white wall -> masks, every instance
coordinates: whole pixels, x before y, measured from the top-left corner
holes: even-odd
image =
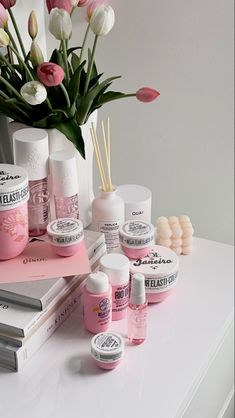
[[[132,92],[145,85],[153,86],[161,92],[160,98],[154,103],[145,105],[133,99],[128,99],[107,105],[100,110],[100,119],[110,116],[112,127],[112,155],[113,179],[116,184],[135,183],[148,186],[153,191],[153,221],[160,215],[179,215],[184,213],[190,216],[194,225],[196,235],[210,239],[231,243],[233,234],[233,0],[177,0],[151,0],[147,2],[132,0],[110,0],[116,11],[116,24],[113,30],[107,37],[100,39],[96,56],[100,72],[105,72],[105,76],[121,74],[123,78],[113,84],[114,89]],[[78,9],[73,18],[75,27],[72,45],[78,45],[85,26],[81,18],[82,10]],[[53,38],[48,35],[48,49],[52,48]],[[38,3],[34,1],[33,8]]]
[[[190,216],[195,227],[195,235],[211,239],[231,243],[233,231],[233,42],[233,0],[203,0],[192,1],[184,0],[151,0],[147,2],[132,0],[116,2],[117,20],[115,29],[99,46],[99,68],[107,74],[123,74],[123,80],[115,83],[115,87],[128,91],[135,91],[139,86],[150,85],[160,90],[161,94],[160,98],[152,104],[144,105],[133,100],[118,102],[104,108],[100,116],[105,117],[110,114],[113,128],[113,177],[117,184],[134,182],[148,186],[153,192],[153,222],[157,216],[186,213]]]

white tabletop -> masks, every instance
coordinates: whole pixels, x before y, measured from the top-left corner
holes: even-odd
[[[201,379],[203,371],[217,349],[228,329],[233,324],[233,247],[195,237],[194,253],[190,256],[180,256],[180,276],[178,285],[172,295],[162,303],[149,306],[148,338],[145,343],[139,346],[127,346],[123,363],[113,371],[103,371],[94,364],[89,354],[90,334],[84,330],[81,310],[77,310],[54,334],[18,374],[0,368],[0,406],[1,416],[5,418],[21,417],[28,418],[63,418],[70,415],[85,418],[109,418],[132,417],[139,418],[145,416],[161,418],[171,418],[176,417],[190,394]],[[126,325],[124,320],[112,324],[112,328],[126,337]]]

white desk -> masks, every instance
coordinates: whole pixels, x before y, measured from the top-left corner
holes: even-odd
[[[103,371],[94,365],[89,355],[89,343],[91,335],[84,330],[82,319],[81,310],[76,311],[32,358],[21,372],[15,373],[0,368],[0,417],[5,418],[62,418],[70,416],[85,418],[113,418],[128,417],[173,418],[177,417],[198,418],[214,418],[223,416],[222,409],[227,411],[224,416],[230,418],[233,377],[232,357],[233,299],[233,247],[211,241],[195,238],[195,243],[193,256],[180,256],[180,279],[174,294],[161,304],[149,306],[149,317],[148,338],[142,346],[127,346],[125,358],[122,364],[113,371]],[[114,323],[111,328],[125,334],[125,321]]]

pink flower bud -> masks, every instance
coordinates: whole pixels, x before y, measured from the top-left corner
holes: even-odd
[[[91,0],[87,2],[88,1],[84,0],[80,0],[78,6],[83,6],[81,5],[87,6],[86,14],[86,18],[88,22],[89,22],[93,12],[99,5],[104,4],[104,1],[100,0]],[[83,4],[81,3],[86,3],[84,2],[86,1],[87,4]]]
[[[37,75],[42,84],[43,84],[48,87],[57,86],[62,83],[63,80],[65,75],[62,67],[54,63],[50,62],[44,62],[44,63],[40,65],[37,69]]]
[[[49,14],[53,8],[63,9],[67,11],[70,14],[73,8],[73,6],[70,0],[46,0],[47,7],[48,9]]]
[[[78,7],[86,7],[90,4],[88,3],[91,3],[91,0],[79,0],[78,3]]]
[[[136,96],[139,101],[144,102],[146,103],[151,102],[157,98],[160,94],[159,92],[151,88],[147,87],[142,87],[144,88],[140,88],[136,93]]]
[[[6,10],[0,2],[0,28],[4,28],[6,26],[8,19],[8,15],[6,11]]]
[[[0,3],[5,7],[3,8],[8,9],[14,6],[16,2],[16,0],[0,0]]]
[[[33,39],[37,36],[38,30],[38,24],[36,15],[34,11],[33,10],[30,14],[28,21],[28,32],[31,38]]]

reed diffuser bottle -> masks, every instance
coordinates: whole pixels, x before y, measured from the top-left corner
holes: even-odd
[[[124,222],[124,215],[125,211],[123,199],[117,195],[117,187],[112,184],[111,175],[110,152],[110,132],[109,121],[108,119],[107,136],[106,134],[103,121],[101,123],[102,126],[103,146],[105,158],[102,159],[101,150],[98,140],[95,128],[92,125],[91,133],[101,181],[102,186],[100,192],[100,196],[94,199],[92,203],[92,230],[104,233],[107,250],[108,253],[115,252],[120,249],[119,238],[119,228]],[[105,159],[105,166],[103,163],[103,159]]]

